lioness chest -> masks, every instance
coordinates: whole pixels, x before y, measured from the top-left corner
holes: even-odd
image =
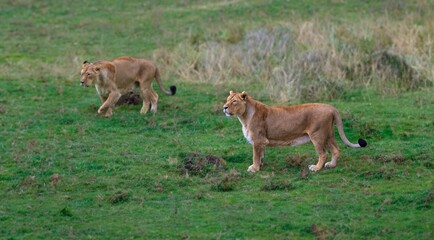
[[[97,93],[101,96],[104,97],[108,97],[110,93],[110,91],[106,88],[103,87],[99,85],[95,85]]]
[[[247,141],[251,144],[253,144],[252,140],[251,139],[248,131],[246,127],[243,125],[242,129],[244,137],[245,137]]]

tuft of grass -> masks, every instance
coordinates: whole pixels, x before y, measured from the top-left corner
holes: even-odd
[[[312,224],[309,230],[309,233],[313,234],[316,238],[321,240],[328,239],[335,235],[336,234],[331,233],[327,228],[320,227],[316,224]]]
[[[72,217],[73,215],[71,209],[68,207],[64,207],[60,212],[61,215],[63,216]]]
[[[226,163],[224,159],[210,154],[205,155],[198,152],[189,153],[181,154],[182,162],[179,166],[180,171],[182,175],[195,175],[203,177],[207,175],[212,170],[225,167]]]
[[[307,160],[309,156],[305,154],[295,154],[291,155],[288,155],[285,162],[291,167],[293,168],[296,167],[304,167],[308,165],[307,162]]]
[[[234,190],[235,186],[241,175],[238,171],[232,169],[228,172],[224,172],[216,176],[211,177],[210,181],[211,183],[211,190],[217,191],[220,192],[225,192]]]
[[[394,169],[379,169],[381,170],[370,171],[362,173],[363,174],[359,175],[365,179],[370,179],[375,180],[373,179],[382,180],[392,180],[396,175],[397,177],[396,170]]]
[[[427,190],[426,197],[424,197],[421,203],[424,206],[422,207],[431,208],[434,202],[434,187],[432,187],[428,192]]]
[[[407,161],[406,160],[403,155],[397,154],[399,155],[392,155],[388,156],[380,155],[374,157],[374,160],[379,162],[386,163],[391,162],[399,164],[402,164]]]
[[[130,199],[130,194],[127,192],[121,191],[117,191],[108,198],[108,202],[114,205],[114,204],[118,204],[126,202]]]
[[[277,180],[273,179],[268,179],[261,188],[262,191],[283,191],[281,190],[288,191],[294,189],[294,187],[291,181],[286,179],[281,179]]]

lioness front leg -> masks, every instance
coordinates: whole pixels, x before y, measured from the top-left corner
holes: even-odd
[[[253,163],[252,165],[248,167],[247,171],[253,173],[254,173],[260,170],[261,164],[261,162],[264,156],[265,146],[265,145],[261,143],[259,144],[255,144],[254,142],[253,147]]]
[[[103,112],[104,110],[100,108],[98,110],[98,114],[105,114],[103,115],[107,117],[108,117],[112,115],[112,111],[111,107],[106,110],[105,113]],[[101,106],[107,101],[107,97],[104,97],[100,95],[101,105]]]
[[[112,116],[112,109],[111,107],[105,108],[104,109],[102,105],[98,110],[98,114],[99,114],[103,115],[102,114],[106,117],[108,117]]]
[[[111,107],[118,101],[121,96],[121,93],[119,92],[111,92],[108,97],[106,101],[102,104],[98,110],[98,114],[102,114],[105,113],[104,116],[109,117],[112,115],[112,111]]]

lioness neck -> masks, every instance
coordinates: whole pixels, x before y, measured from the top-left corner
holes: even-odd
[[[255,105],[258,103],[256,101],[252,99],[248,99],[246,102],[246,109],[244,113],[238,117],[239,120],[244,127],[247,127],[249,124],[255,112]]]

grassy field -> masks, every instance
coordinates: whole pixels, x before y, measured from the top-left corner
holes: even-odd
[[[0,195],[0,239],[9,239],[300,239],[434,239],[434,182],[433,173],[434,143],[433,44],[434,25],[430,18],[434,5],[428,1],[258,1],[74,1],[67,4],[61,1],[22,1],[0,2]],[[230,90],[247,91],[255,98],[269,104],[290,104],[309,101],[319,101],[333,104],[340,110],[348,137],[352,142],[361,136],[368,141],[368,148],[351,150],[338,141],[343,152],[337,168],[313,173],[307,172],[307,165],[316,163],[316,155],[312,145],[267,149],[264,168],[254,175],[245,172],[251,161],[252,148],[243,137],[239,120],[223,116],[222,107]],[[140,105],[115,107],[113,118],[103,118],[96,113],[100,103],[94,89],[79,87],[79,71],[83,60],[109,59],[124,55],[154,59],[161,67],[165,86],[178,85],[177,95],[169,97],[160,93],[158,114],[139,115]],[[249,61],[235,54],[246,50],[245,39],[260,33],[274,38],[273,46],[286,37],[280,29],[289,29],[288,48],[269,47],[271,54]],[[375,66],[372,56],[386,49],[392,57]],[[298,72],[288,72],[298,66],[306,66]],[[322,51],[319,55],[311,54],[318,49]]]

